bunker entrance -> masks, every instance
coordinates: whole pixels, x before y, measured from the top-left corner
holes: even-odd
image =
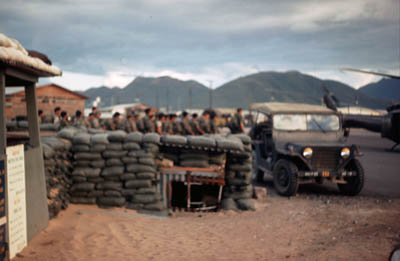
[[[190,183],[179,181],[172,181],[171,184],[171,198],[170,202],[171,206],[174,211],[182,209],[193,211],[206,211],[217,210],[219,206],[218,201],[219,192],[220,190],[219,186],[212,185],[208,185],[197,183]]]

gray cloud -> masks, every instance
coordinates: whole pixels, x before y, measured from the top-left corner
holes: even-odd
[[[335,1],[241,1],[237,0],[207,1],[154,0],[146,1],[74,1],[70,0],[56,1],[45,0],[31,1],[14,0],[3,3],[0,9],[0,32],[17,39],[26,47],[45,52],[64,70],[92,74],[104,74],[112,70],[135,68],[135,72],[150,67],[162,70],[166,69],[188,73],[204,72],[207,68],[230,63],[237,63],[253,66],[263,70],[282,68],[305,70],[333,70],[344,65],[365,68],[391,70],[399,66],[399,33],[400,9],[398,0],[375,1],[371,0]]]

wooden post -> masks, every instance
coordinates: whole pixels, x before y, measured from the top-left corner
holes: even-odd
[[[37,100],[36,95],[36,89],[35,84],[33,84],[25,86],[26,103],[27,109],[28,122],[29,130],[30,144],[35,148],[39,146],[40,146],[40,136],[38,118]]]
[[[6,155],[6,144],[7,140],[6,135],[6,113],[5,92],[6,87],[5,80],[5,72],[0,70],[0,134],[0,154]]]

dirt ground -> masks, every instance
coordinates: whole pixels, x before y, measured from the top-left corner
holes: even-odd
[[[290,199],[274,195],[256,201],[257,210],[253,212],[229,212],[223,211],[211,213],[174,213],[171,217],[165,218],[138,214],[134,211],[123,209],[104,210],[94,206],[72,205],[55,219],[51,221],[49,227],[32,240],[30,244],[14,260],[191,260],[279,260],[283,259],[294,260],[387,260],[394,246],[400,243],[400,199],[392,199],[364,197],[346,197],[338,195],[319,195],[302,194]]]

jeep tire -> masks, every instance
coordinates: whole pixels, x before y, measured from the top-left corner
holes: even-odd
[[[353,171],[357,172],[357,176],[346,177],[345,180],[348,184],[338,184],[339,189],[342,193],[346,195],[353,196],[358,195],[361,191],[364,185],[365,178],[364,177],[364,170],[360,162],[356,159],[352,159],[350,163],[347,165],[346,170],[351,171]]]
[[[285,196],[292,196],[296,195],[298,188],[299,183],[298,182],[298,170],[297,166],[293,163],[289,161],[284,159],[280,159],[275,165],[273,171],[273,180],[274,186],[278,194]]]

